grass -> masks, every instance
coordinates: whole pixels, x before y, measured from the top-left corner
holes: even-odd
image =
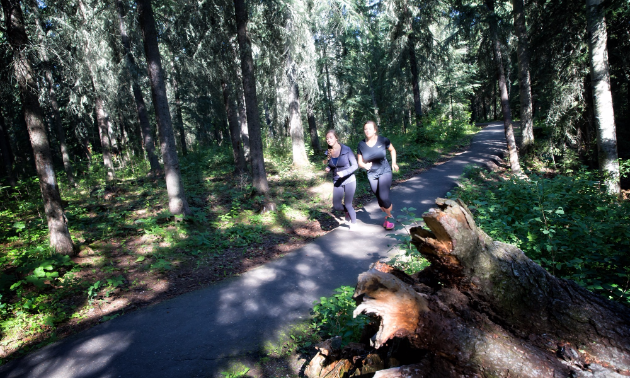
[[[207,149],[199,148],[181,159],[181,172],[192,215],[183,221],[168,212],[164,179],[149,179],[147,163],[140,159],[118,160],[117,179],[108,184],[99,156],[93,156],[93,164],[77,164],[78,187],[70,187],[61,175],[60,186],[70,232],[80,252],[71,258],[54,255],[47,246],[47,229],[37,179],[21,180],[16,188],[1,188],[2,195],[10,199],[0,204],[0,357],[5,361],[52,341],[133,310],[241,273],[284,254],[329,231],[339,224],[330,210],[331,182],[323,173],[322,156],[311,156],[312,167],[298,172],[292,169],[288,152],[268,150],[265,161],[270,187],[270,199],[279,206],[276,212],[259,213],[265,198],[253,195],[249,177],[232,172],[231,153],[227,148],[216,147]],[[398,150],[401,172],[394,177],[402,179],[430,166],[448,153],[467,145],[476,129],[463,122],[456,123],[428,116],[424,131],[402,135],[388,135]],[[371,197],[364,172],[358,172],[357,203]]]

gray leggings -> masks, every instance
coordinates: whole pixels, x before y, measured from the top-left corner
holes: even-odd
[[[371,187],[372,192],[376,195],[379,206],[383,208],[388,209],[391,207],[392,203],[390,199],[390,189],[393,177],[391,172],[388,172],[381,175],[377,178],[371,178],[368,176],[369,183]]]
[[[352,205],[353,197],[356,190],[356,180],[355,182],[347,183],[337,186],[333,186],[333,208],[338,211],[344,210],[347,211],[351,219],[351,223],[356,223],[356,213]],[[342,199],[343,197],[344,204],[342,204]]]

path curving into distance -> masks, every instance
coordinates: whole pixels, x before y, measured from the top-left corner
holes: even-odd
[[[354,286],[358,275],[367,269],[371,263],[386,256],[393,240],[381,226],[384,216],[374,200],[358,212],[359,230],[352,233],[342,226],[278,260],[266,264],[241,275],[122,316],[50,345],[0,367],[0,377],[61,378],[133,377],[142,378],[219,377],[233,359],[256,361],[256,354],[267,341],[274,340],[278,332],[290,324],[307,317],[314,301],[332,294],[334,289],[342,285]],[[392,189],[394,212],[404,207],[414,207],[418,216],[433,206],[435,198],[443,196],[454,187],[465,166],[471,164],[483,165],[502,156],[506,145],[502,122],[493,122],[475,136],[469,149],[448,161],[418,175]]]

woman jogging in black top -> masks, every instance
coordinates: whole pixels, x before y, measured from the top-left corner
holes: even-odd
[[[356,188],[356,179],[354,173],[358,168],[357,162],[353,152],[348,146],[339,143],[337,133],[333,130],[329,130],[326,134],[326,141],[328,145],[327,156],[327,163],[326,172],[333,171],[333,208],[338,211],[345,210],[345,219],[351,231],[355,230],[356,224],[356,214],[352,204],[353,198]],[[342,205],[342,197],[344,202]]]
[[[397,171],[400,169],[396,163],[396,150],[388,138],[377,135],[378,128],[374,121],[367,121],[364,126],[364,133],[366,137],[363,141],[359,142],[357,154],[359,167],[364,168],[369,171],[367,173],[372,192],[376,195],[380,208],[386,215],[383,225],[385,229],[390,230],[394,228],[393,217],[391,213],[393,206],[389,198],[392,179],[392,170]],[[392,162],[391,169],[386,157],[386,150],[390,151]]]

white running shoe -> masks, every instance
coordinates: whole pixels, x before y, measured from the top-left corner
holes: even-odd
[[[348,223],[349,229],[349,231],[357,231],[358,229],[358,223]]]

